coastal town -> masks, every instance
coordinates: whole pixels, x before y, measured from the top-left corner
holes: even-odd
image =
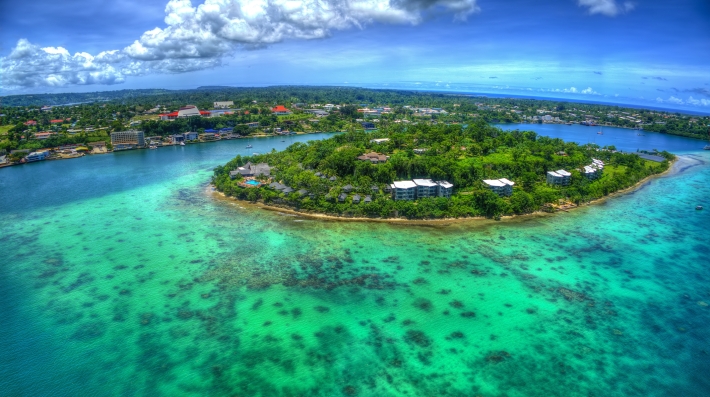
[[[439,97],[439,106],[422,106],[405,104],[385,105],[374,103],[348,103],[290,102],[270,104],[256,100],[215,100],[210,103],[175,105],[115,105],[98,103],[51,106],[0,107],[0,167],[46,160],[69,159],[90,155],[137,149],[155,149],[165,146],[212,142],[223,140],[321,132],[366,131],[381,129],[393,125],[464,125],[479,120],[494,123],[576,124],[593,127],[611,126],[636,129],[641,136],[648,130],[662,132],[683,124],[684,132],[704,139],[703,130],[710,122],[710,118],[657,111],[528,100],[512,100],[459,96]]]

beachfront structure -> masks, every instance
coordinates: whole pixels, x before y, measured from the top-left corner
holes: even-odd
[[[47,151],[42,151],[40,152],[33,152],[29,154],[25,157],[25,161],[27,162],[31,162],[45,160],[49,156],[49,152]]]
[[[412,181],[395,181],[390,185],[392,192],[392,198],[395,200],[414,200],[416,197],[416,193],[417,185]]]
[[[547,171],[547,183],[553,185],[562,186],[566,186],[570,184],[571,173],[565,170],[561,169],[556,171]]]
[[[244,177],[250,177],[262,175],[265,176],[270,176],[270,172],[271,168],[267,163],[263,163],[253,164],[251,162],[247,162],[245,165],[237,168],[236,173]],[[230,171],[230,177],[232,174]]]
[[[216,108],[227,108],[234,105],[234,102],[232,101],[217,101],[213,102],[213,107]]]
[[[500,196],[508,196],[512,195],[512,193],[514,182],[511,181],[505,178],[493,180],[483,180],[483,183],[489,187],[492,191]]]
[[[604,165],[603,161],[596,159],[591,159],[593,160],[591,164],[583,167],[580,171],[587,179],[591,180],[595,180],[601,177],[603,173]]]
[[[438,195],[438,191],[439,185],[430,179],[414,179],[413,181],[416,186],[416,198],[435,197]]]
[[[111,144],[116,147],[126,148],[130,146],[145,147],[145,139],[143,131],[130,130],[128,131],[117,131],[111,133]]]
[[[437,181],[436,183],[438,186],[437,195],[440,197],[449,198],[452,196],[453,190],[453,184],[447,181]]]
[[[359,159],[358,160],[371,162],[373,164],[383,163],[387,161],[390,157],[376,152],[370,152],[357,157]]]

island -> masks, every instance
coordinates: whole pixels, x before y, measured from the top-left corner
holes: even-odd
[[[671,153],[626,153],[593,144],[582,145],[539,135],[530,131],[504,131],[480,120],[467,125],[395,124],[374,131],[352,130],[324,140],[293,144],[283,151],[235,158],[224,165],[215,168],[212,183],[220,193],[238,199],[308,213],[342,217],[430,219],[480,217],[497,218],[504,216],[528,214],[539,211],[553,212],[561,208],[581,205],[633,186],[646,178],[666,171],[674,157]]]

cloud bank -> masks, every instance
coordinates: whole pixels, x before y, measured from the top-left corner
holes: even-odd
[[[332,31],[363,27],[374,23],[415,25],[421,23],[427,12],[445,12],[453,15],[455,20],[463,20],[479,10],[475,0],[208,0],[195,7],[190,0],[170,0],[165,7],[165,27],[147,31],[131,44],[120,50],[104,51],[95,56],[87,53],[70,54],[67,49],[60,47],[41,47],[21,38],[9,56],[0,59],[1,85],[5,89],[51,86],[98,84],[116,84],[124,82],[126,77],[151,73],[178,73],[219,66],[224,56],[240,49],[257,49],[287,40],[308,40],[326,38]]]

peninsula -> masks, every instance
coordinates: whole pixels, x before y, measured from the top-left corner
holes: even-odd
[[[348,217],[426,219],[476,217],[494,218],[544,211],[552,212],[561,205],[570,204],[580,205],[632,186],[647,177],[664,172],[674,156],[666,151],[651,156],[619,152],[613,147],[602,147],[592,144],[581,145],[539,135],[530,131],[504,131],[481,120],[464,127],[460,125],[390,125],[373,132],[353,130],[325,140],[294,144],[283,151],[244,157],[239,156],[214,170],[213,183],[218,191],[238,199],[284,207],[303,212]]]

